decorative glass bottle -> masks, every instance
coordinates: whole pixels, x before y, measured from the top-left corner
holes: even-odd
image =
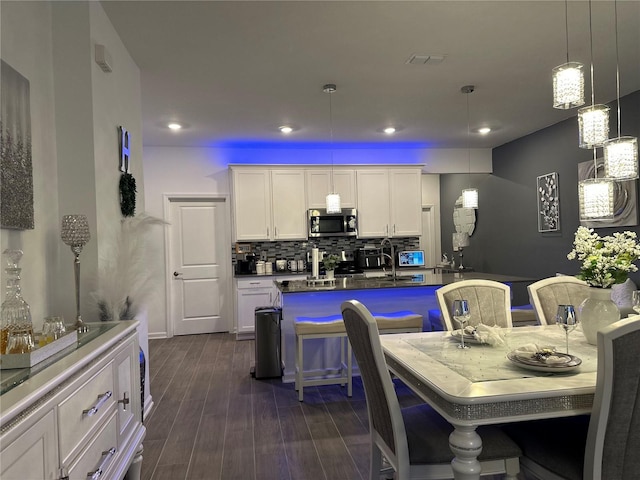
[[[5,299],[0,308],[0,353],[25,353],[34,348],[32,319],[29,306],[21,295],[19,262],[23,254],[22,250],[10,250],[8,249],[3,252],[6,266],[5,271],[7,276],[6,291]],[[7,348],[8,344],[8,338],[10,333],[19,339],[13,349]]]

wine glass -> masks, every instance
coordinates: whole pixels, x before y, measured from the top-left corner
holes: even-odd
[[[464,343],[464,326],[468,321],[470,317],[469,305],[467,300],[454,300],[452,312],[454,320],[460,324],[460,336],[461,342],[458,346],[458,348],[463,349],[467,349],[470,347]]]
[[[640,290],[637,290],[632,292],[632,307],[634,311],[638,314],[640,314]]]
[[[565,330],[566,340],[566,353],[569,354],[569,342],[568,344],[569,333],[575,329],[577,325],[578,321],[576,315],[575,310],[573,305],[559,305],[558,308],[556,318],[556,322],[559,326]]]

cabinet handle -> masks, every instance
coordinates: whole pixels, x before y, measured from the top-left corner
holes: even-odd
[[[130,399],[127,396],[127,392],[124,392],[123,395],[123,399],[117,401],[119,402],[116,403],[123,404],[123,410],[126,411],[127,405],[131,404],[130,403]]]
[[[269,227],[267,227],[267,233],[266,231],[267,235],[266,233],[267,238],[269,238]]]
[[[260,282],[249,282],[250,285],[260,285]]]
[[[108,463],[110,461],[117,451],[115,447],[113,447],[108,450],[102,452],[102,456],[99,464],[96,470],[92,472],[88,472],[87,477],[92,480],[96,480],[100,478]]]
[[[272,300],[272,292],[269,293],[270,297],[269,301],[271,304]]]
[[[99,395],[96,404],[89,409],[83,411],[82,413],[88,417],[95,415],[102,406],[112,395],[112,391],[106,391],[103,395]]]
[[[277,231],[277,227],[274,226],[274,238],[277,238],[278,236]]]
[[[393,233],[395,236],[396,230],[396,226],[394,223],[393,228]]]

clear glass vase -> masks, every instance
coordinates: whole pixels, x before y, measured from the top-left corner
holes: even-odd
[[[597,345],[597,331],[619,320],[620,318],[620,312],[617,306],[611,299],[611,288],[606,288],[589,287],[588,297],[580,304],[578,311],[578,319],[582,327],[583,333],[588,343],[593,345]]]
[[[3,253],[7,278],[5,299],[0,308],[0,353],[26,353],[35,347],[32,320],[29,304],[22,298],[20,283],[20,273],[19,262],[23,254],[22,250],[11,250],[7,249]],[[7,349],[10,335],[18,340],[13,348]]]

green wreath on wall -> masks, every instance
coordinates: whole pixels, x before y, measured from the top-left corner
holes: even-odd
[[[121,212],[124,217],[134,216],[135,212],[136,194],[136,185],[135,178],[129,173],[122,173],[119,184],[120,196],[120,202]]]

